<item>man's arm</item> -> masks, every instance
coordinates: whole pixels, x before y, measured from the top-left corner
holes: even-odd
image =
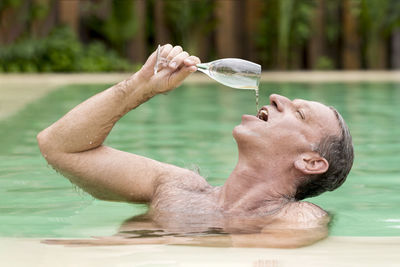
[[[159,93],[164,93],[177,87],[188,75],[196,70],[195,64],[200,62],[197,57],[190,56],[178,46],[164,45],[160,54],[175,63],[175,66],[165,66],[157,74],[153,74],[153,69],[156,59],[156,53],[152,54],[140,71],[136,73],[129,78],[81,103],[52,125],[38,134],[37,138],[41,152],[46,159],[54,168],[90,194],[99,199],[132,202],[149,202],[159,184],[170,178],[186,177],[196,175],[188,170],[133,154],[119,151],[103,145],[104,141],[117,121],[128,112]]]

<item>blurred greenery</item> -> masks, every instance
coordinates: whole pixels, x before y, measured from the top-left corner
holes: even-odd
[[[53,30],[50,35],[42,39],[33,39],[29,38],[20,40],[12,45],[0,47],[0,70],[6,72],[96,72],[119,71],[131,71],[134,69],[133,65],[126,60],[120,58],[116,52],[107,50],[104,44],[99,42],[94,42],[84,46],[77,38],[70,28],[66,27],[58,27]]]
[[[314,6],[314,1],[310,0],[297,1],[293,0],[270,0],[263,2],[262,11],[265,15],[261,17],[258,30],[259,33],[257,38],[256,43],[260,52],[262,64],[269,68],[273,68],[278,65],[283,68],[292,68],[296,61],[295,57],[299,54],[299,49],[306,44],[311,35],[311,16]]]
[[[12,7],[10,8],[15,8],[22,4],[23,2],[23,0],[3,0],[1,1],[0,2],[0,11],[2,11],[7,8]]]
[[[92,31],[100,36],[121,54],[123,54],[125,43],[135,35],[137,31],[137,21],[133,15],[134,11],[134,1],[111,1],[110,14],[105,17],[100,15],[98,11],[101,7],[101,5],[95,3],[88,7],[92,10],[91,16],[86,17],[85,25],[88,31]]]
[[[34,72],[55,71],[60,72],[83,71],[131,71],[134,67],[142,64],[145,57],[160,43],[169,42],[183,46],[188,52],[200,56],[204,62],[221,57],[222,52],[228,49],[233,56],[245,58],[262,64],[264,69],[340,69],[350,65],[365,69],[378,68],[400,68],[392,62],[400,62],[400,59],[392,59],[392,54],[400,54],[400,44],[394,42],[400,33],[400,1],[396,0],[245,0],[238,1],[216,0],[97,0],[80,1],[74,15],[69,9],[60,10],[61,5],[59,0],[0,0],[0,72]],[[64,29],[60,18],[63,11],[69,19],[77,18],[78,27],[70,31]],[[344,55],[350,55],[351,63],[344,62]]]
[[[216,26],[216,20],[212,17],[215,6],[215,1],[205,0],[199,1],[168,0],[170,1],[165,1],[165,6],[166,22],[169,26],[173,43],[180,44],[193,54],[198,54],[198,48],[201,37],[208,34],[214,30]]]

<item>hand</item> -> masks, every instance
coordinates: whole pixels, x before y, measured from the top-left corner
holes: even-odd
[[[186,77],[197,70],[196,64],[200,64],[200,59],[195,56],[191,56],[179,46],[172,47],[169,43],[161,47],[160,57],[166,58],[169,63],[168,65],[160,64],[157,74],[154,74],[154,66],[156,62],[156,51],[152,53],[138,73],[144,83],[147,83],[147,90],[154,95],[167,92],[179,86]]]

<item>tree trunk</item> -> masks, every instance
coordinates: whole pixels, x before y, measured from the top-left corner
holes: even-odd
[[[393,32],[392,41],[392,56],[391,60],[392,64],[391,64],[393,69],[400,69],[400,28],[398,28]]]
[[[13,22],[12,18],[15,18],[16,9],[14,8],[8,7],[0,13],[0,44],[10,44],[13,38],[10,35],[10,26]],[[13,26],[16,27],[17,25]]]
[[[237,41],[235,37],[235,16],[235,5],[236,1],[232,1],[218,0],[216,4],[216,11],[215,9],[218,25],[217,23],[216,32],[217,54],[219,58],[231,57],[235,57],[237,54],[238,48],[237,50],[238,45]]]
[[[366,4],[366,16],[369,25],[366,33],[367,37],[366,41],[366,58],[367,68],[372,69],[383,69],[387,67],[387,52],[386,45],[387,39],[386,39],[384,31],[387,27],[382,19],[383,17],[388,15],[388,11],[390,7],[389,1],[381,1],[365,0]]]
[[[354,11],[359,8],[357,1],[349,0],[343,0],[343,38],[342,59],[343,69],[359,69],[361,64],[360,55],[360,41],[358,31],[358,18],[355,16]]]
[[[245,8],[246,12],[245,16],[246,22],[245,38],[247,42],[245,44],[247,45],[244,47],[246,59],[247,58],[252,61],[260,61],[257,53],[255,41],[257,37],[256,35],[258,31],[259,22],[261,18],[262,14],[262,2],[259,0],[246,0],[246,4]]]
[[[31,36],[36,37],[34,38],[39,38],[47,36],[56,23],[56,12],[57,14],[56,5],[56,1],[52,0],[34,0],[33,2],[36,4],[40,4],[49,6],[49,10],[45,17],[40,18],[36,18],[35,20],[31,22],[30,29]]]
[[[310,68],[313,69],[317,68],[318,60],[324,55],[325,41],[324,29],[325,29],[324,13],[325,0],[317,0],[316,3],[316,8],[313,15],[312,22],[312,32],[310,42],[309,44],[308,61]]]
[[[16,7],[9,7],[4,10],[0,15],[0,44],[10,44],[16,40],[20,35],[24,33],[24,32],[27,27],[27,19],[30,6],[30,2],[27,1]]]
[[[289,49],[290,29],[292,19],[293,15],[293,11],[294,1],[292,0],[279,0],[279,26],[278,49],[278,68],[284,70],[288,68]]]
[[[160,44],[161,45],[171,42],[168,29],[165,23],[165,18],[164,14],[165,14],[164,4],[163,0],[155,0],[154,12],[156,13],[154,14],[155,20],[155,39],[156,45]]]
[[[385,69],[387,64],[386,57],[386,43],[384,39],[385,38],[380,37],[379,34],[375,34],[371,39],[368,44],[367,51],[367,60],[368,68],[373,69]]]
[[[134,4],[134,11],[137,26],[135,35],[133,39],[128,43],[128,49],[127,53],[129,58],[132,62],[139,63],[144,63],[147,57],[146,40],[146,13],[147,7],[146,9],[147,0],[136,0]]]
[[[60,22],[65,24],[71,27],[71,29],[75,32],[78,37],[79,35],[79,1],[81,0],[60,0],[59,3],[59,18]]]

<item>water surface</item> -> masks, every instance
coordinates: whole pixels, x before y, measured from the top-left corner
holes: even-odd
[[[68,180],[55,173],[41,156],[37,147],[35,135],[42,129],[51,124],[76,105],[92,95],[108,87],[107,85],[75,85],[60,88],[26,107],[15,115],[0,122],[0,236],[15,237],[81,237],[114,235],[123,221],[146,211],[146,206],[96,200],[72,186]],[[346,183],[337,190],[309,200],[332,213],[334,217],[330,235],[361,236],[400,236],[400,84],[391,83],[323,84],[303,84],[263,83],[260,87],[260,104],[265,105],[270,93],[279,93],[291,98],[300,98],[319,101],[336,107],[348,123],[353,136],[355,147],[355,163]],[[237,90],[216,85],[191,85],[182,87],[166,95],[159,95],[130,113],[117,124],[105,142],[112,147],[188,168],[198,168],[212,185],[222,185],[235,165],[237,154],[236,145],[231,134],[233,127],[240,123],[241,114],[254,114],[254,91]]]

